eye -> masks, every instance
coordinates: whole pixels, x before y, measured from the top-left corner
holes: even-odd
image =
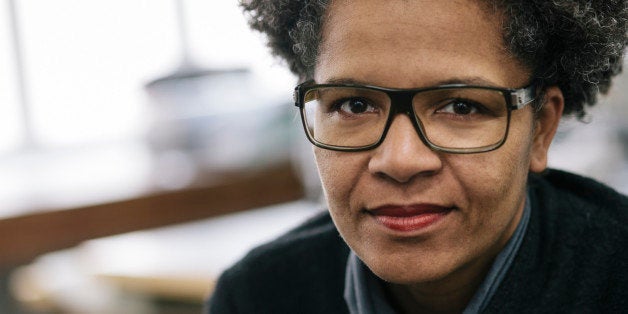
[[[463,100],[453,100],[446,105],[440,108],[437,112],[441,112],[448,113],[458,115],[468,115],[478,113],[480,112],[481,105],[478,105],[472,102],[467,101]]]
[[[350,99],[342,100],[337,103],[336,108],[341,112],[347,114],[360,114],[364,113],[375,112],[376,108],[370,104],[367,100],[359,98],[352,98]]]

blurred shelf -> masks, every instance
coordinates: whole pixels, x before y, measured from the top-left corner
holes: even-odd
[[[210,180],[207,184],[171,191],[154,191],[121,200],[95,204],[41,211],[27,212],[21,215],[14,215],[0,218],[0,269],[6,269],[29,262],[41,254],[74,246],[86,240],[139,230],[196,220],[259,207],[300,199],[304,194],[302,186],[291,164],[287,162],[252,171],[226,174],[221,175],[229,180]]]

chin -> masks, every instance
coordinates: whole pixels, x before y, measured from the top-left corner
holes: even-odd
[[[457,266],[450,258],[446,259],[434,258],[434,257],[427,259],[415,256],[411,257],[404,254],[400,256],[394,257],[388,254],[381,254],[386,258],[367,259],[363,259],[364,262],[375,275],[387,282],[406,285],[411,284],[419,284],[423,283],[436,282],[446,278],[449,275],[456,272]]]

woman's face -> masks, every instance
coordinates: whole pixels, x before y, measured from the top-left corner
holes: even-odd
[[[344,240],[375,274],[388,281],[403,284],[442,282],[477,276],[507,242],[519,222],[524,204],[526,180],[534,148],[534,122],[531,107],[512,112],[510,129],[506,143],[495,151],[476,154],[451,154],[435,152],[424,146],[407,115],[397,115],[384,141],[377,149],[363,152],[340,152],[315,148],[315,155],[331,215]],[[393,88],[411,88],[432,86],[452,81],[471,84],[518,88],[528,84],[529,72],[506,53],[499,27],[501,18],[471,1],[377,1],[373,0],[349,1],[339,0],[332,3],[323,30],[323,40],[315,72],[316,83],[348,81]]]

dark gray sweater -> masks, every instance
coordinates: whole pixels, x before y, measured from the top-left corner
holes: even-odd
[[[531,175],[528,182],[532,204],[532,212],[526,236],[512,265],[486,309],[486,313],[628,313],[628,198],[595,181],[561,171],[549,170],[541,176]],[[234,313],[348,313],[343,294],[346,262],[349,250],[334,227],[329,214],[323,213],[275,240],[255,249],[221,276],[207,307],[211,314]]]

